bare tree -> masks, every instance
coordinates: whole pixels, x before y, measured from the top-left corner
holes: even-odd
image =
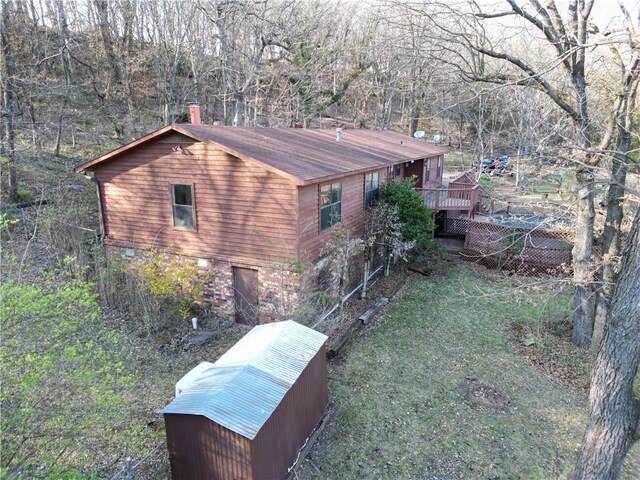
[[[17,182],[17,174],[15,164],[15,124],[14,120],[15,110],[14,83],[16,79],[16,65],[11,43],[9,37],[11,30],[11,24],[12,4],[11,0],[2,0],[2,28],[0,34],[3,64],[2,73],[3,103],[4,111],[3,115],[4,125],[1,145],[2,149],[2,154],[7,156],[8,162],[8,166],[9,195],[12,199],[16,200],[18,195]]]
[[[638,33],[631,20],[629,13],[621,6],[622,11],[626,19],[624,31],[616,33],[623,36],[620,42],[608,42],[611,53],[618,68],[618,84],[614,104],[613,113],[610,118],[611,130],[615,130],[616,139],[611,161],[610,180],[606,195],[606,216],[600,242],[603,254],[602,266],[599,272],[600,287],[596,293],[596,308],[593,341],[594,347],[598,347],[603,336],[609,303],[613,293],[613,286],[616,281],[621,249],[621,237],[620,233],[623,216],[623,206],[627,169],[631,159],[629,155],[632,147],[632,131],[638,127],[636,105],[636,101],[640,79],[640,48],[638,44]],[[632,52],[630,60],[625,62],[624,50]]]
[[[596,131],[591,115],[592,92],[588,89],[587,54],[603,42],[597,39],[608,37],[606,32],[597,37],[590,18],[594,0],[570,0],[564,19],[554,0],[549,0],[543,5],[537,0],[529,0],[526,6],[515,0],[506,0],[505,9],[488,11],[475,2],[468,11],[456,6],[436,4],[425,9],[423,5],[413,4],[412,9],[428,16],[450,46],[451,62],[456,64],[462,76],[472,81],[528,87],[542,92],[559,107],[572,122],[574,129],[571,145],[577,185],[575,206],[576,214],[573,255],[574,287],[573,342],[580,346],[588,346],[594,327],[594,267],[593,258],[595,206],[594,201],[596,168],[611,144],[615,131],[615,122],[608,122],[604,131]],[[530,58],[523,52],[519,52],[502,39],[492,40],[490,21],[505,18],[518,19],[529,34],[538,33],[528,41],[535,42],[544,54],[537,58]],[[606,107],[608,116],[613,119],[617,115],[618,105],[616,101],[609,100]],[[626,55],[634,56],[632,48]]]
[[[618,474],[625,456],[632,445],[640,436],[640,405],[633,395],[633,385],[640,361],[640,305],[637,296],[640,291],[640,208],[637,208],[633,224],[626,241],[619,278],[614,288],[603,338],[596,362],[591,382],[589,416],[585,433],[573,476],[574,480],[596,479],[601,480],[618,478]]]
[[[223,68],[222,73],[225,90],[225,97],[230,96],[233,101],[232,125],[237,126],[244,126],[247,106],[247,100],[260,78],[263,67],[263,59],[268,48],[274,46],[285,51],[291,47],[283,39],[285,35],[283,29],[291,12],[295,7],[296,2],[240,2],[206,1],[202,0],[198,2],[198,7],[215,28],[215,36],[218,42]],[[225,114],[225,121],[229,118]]]

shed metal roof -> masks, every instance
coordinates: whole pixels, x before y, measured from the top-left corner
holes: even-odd
[[[75,169],[80,172],[91,170],[104,161],[111,160],[132,148],[174,131],[180,132],[198,141],[210,143],[231,154],[247,160],[254,161],[301,184],[309,184],[399,163],[442,155],[447,151],[438,146],[396,132],[350,129],[342,129],[341,142],[337,142],[335,129],[310,129],[243,127],[224,127],[199,124],[180,124],[166,127],[80,166]]]
[[[253,439],[311,360],[325,343],[327,336],[293,321],[284,321],[256,326],[194,381],[193,385],[184,390],[181,395],[164,408],[160,413],[201,415],[249,439]]]

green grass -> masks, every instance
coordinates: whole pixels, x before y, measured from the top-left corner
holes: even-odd
[[[353,343],[345,358],[330,366],[332,417],[308,459],[299,466],[297,478],[456,478],[565,478],[572,468],[586,419],[586,397],[578,391],[563,387],[528,364],[516,351],[510,340],[512,323],[524,318],[539,323],[554,322],[567,315],[569,295],[548,290],[517,289],[506,283],[496,283],[463,270],[455,270],[445,278],[430,279],[416,278],[404,298]],[[501,413],[479,408],[467,401],[468,375],[495,386],[511,396],[514,404]],[[622,478],[632,478],[640,463],[640,452],[637,447],[633,454],[634,466],[628,464]]]
[[[474,161],[473,154],[467,153],[462,154],[458,151],[451,150],[446,154],[445,161],[446,166],[466,166],[470,167],[473,161]]]

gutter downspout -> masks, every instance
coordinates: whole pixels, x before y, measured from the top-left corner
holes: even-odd
[[[103,205],[101,191],[101,185],[98,179],[94,176],[90,179],[96,184],[96,190],[98,203],[99,217],[99,222],[100,240],[104,239],[106,235],[106,223],[105,221]]]

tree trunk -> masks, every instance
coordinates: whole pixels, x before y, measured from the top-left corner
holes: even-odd
[[[624,95],[621,97],[620,106],[615,117],[617,128],[616,150],[613,156],[611,176],[611,180],[606,197],[607,212],[603,232],[601,237],[602,259],[602,266],[600,270],[600,285],[596,295],[596,306],[593,338],[592,343],[595,348],[599,348],[604,332],[607,312],[613,293],[613,286],[616,280],[617,272],[616,268],[620,254],[621,248],[620,230],[623,217],[623,202],[624,198],[627,168],[629,160],[628,154],[631,149],[631,131],[637,126],[635,120],[636,113],[635,104],[638,86],[640,85],[640,74],[637,61],[626,78]]]
[[[576,480],[599,479],[616,479],[625,456],[640,432],[639,427],[640,407],[634,402],[632,388],[640,360],[640,306],[637,297],[640,287],[640,208],[638,208],[626,243],[619,277],[614,289],[602,343],[596,362],[591,383],[589,417],[581,449],[572,478]]]
[[[361,294],[361,299],[366,299],[368,283],[368,280],[370,272],[370,259],[366,258],[364,262],[364,271],[362,287]]]
[[[69,52],[67,47],[68,43],[69,34],[66,13],[64,9],[64,4],[61,0],[57,0],[56,4],[58,19],[58,46],[62,54],[60,57],[65,79],[65,89],[63,101],[61,108],[59,112],[54,151],[54,156],[59,158],[61,147],[64,122],[71,92],[71,87],[73,80],[73,72],[71,64]]]
[[[245,120],[245,106],[246,108],[245,91],[243,90],[236,93],[235,98],[235,111],[233,123],[233,126],[240,127],[244,126]]]
[[[617,146],[617,152],[613,155],[612,178],[607,192],[606,201],[607,209],[604,229],[601,237],[602,259],[603,263],[600,275],[601,284],[596,294],[596,308],[592,343],[595,348],[599,347],[604,334],[605,321],[608,308],[613,292],[613,288],[616,278],[616,264],[621,251],[620,228],[623,216],[623,205],[624,189],[628,159],[623,152],[628,152],[630,148],[630,134],[627,130],[626,135],[620,137],[620,131]]]
[[[573,343],[581,347],[587,347],[592,337],[594,321],[593,284],[593,265],[592,261],[593,245],[594,210],[593,187],[593,173],[591,168],[580,167],[576,175],[578,186],[576,207],[577,211],[575,227],[575,238],[573,250],[574,285],[575,289],[574,296],[573,326],[572,339]]]
[[[391,248],[387,246],[386,248],[385,246],[384,275],[386,277],[388,277],[390,273],[390,269],[392,256]]]
[[[410,135],[413,136],[418,129],[418,125],[420,114],[420,108],[415,99],[416,98],[412,98],[412,104],[410,118]]]
[[[3,155],[6,155],[8,162],[8,189],[9,197],[13,200],[18,200],[18,185],[17,174],[15,166],[15,128],[14,117],[15,113],[14,86],[16,71],[15,61],[9,38],[11,11],[11,4],[10,0],[2,0],[2,28],[0,34],[0,38],[4,62],[4,76],[2,84],[4,92],[3,98],[4,114],[4,132],[2,144],[3,146]]]
[[[94,0],[94,4],[98,15],[100,33],[103,45],[108,62],[108,65],[111,71],[113,80],[117,84],[122,84],[122,75],[120,69],[120,65],[116,56],[114,49],[113,41],[109,23],[108,12],[109,4],[107,0]]]

